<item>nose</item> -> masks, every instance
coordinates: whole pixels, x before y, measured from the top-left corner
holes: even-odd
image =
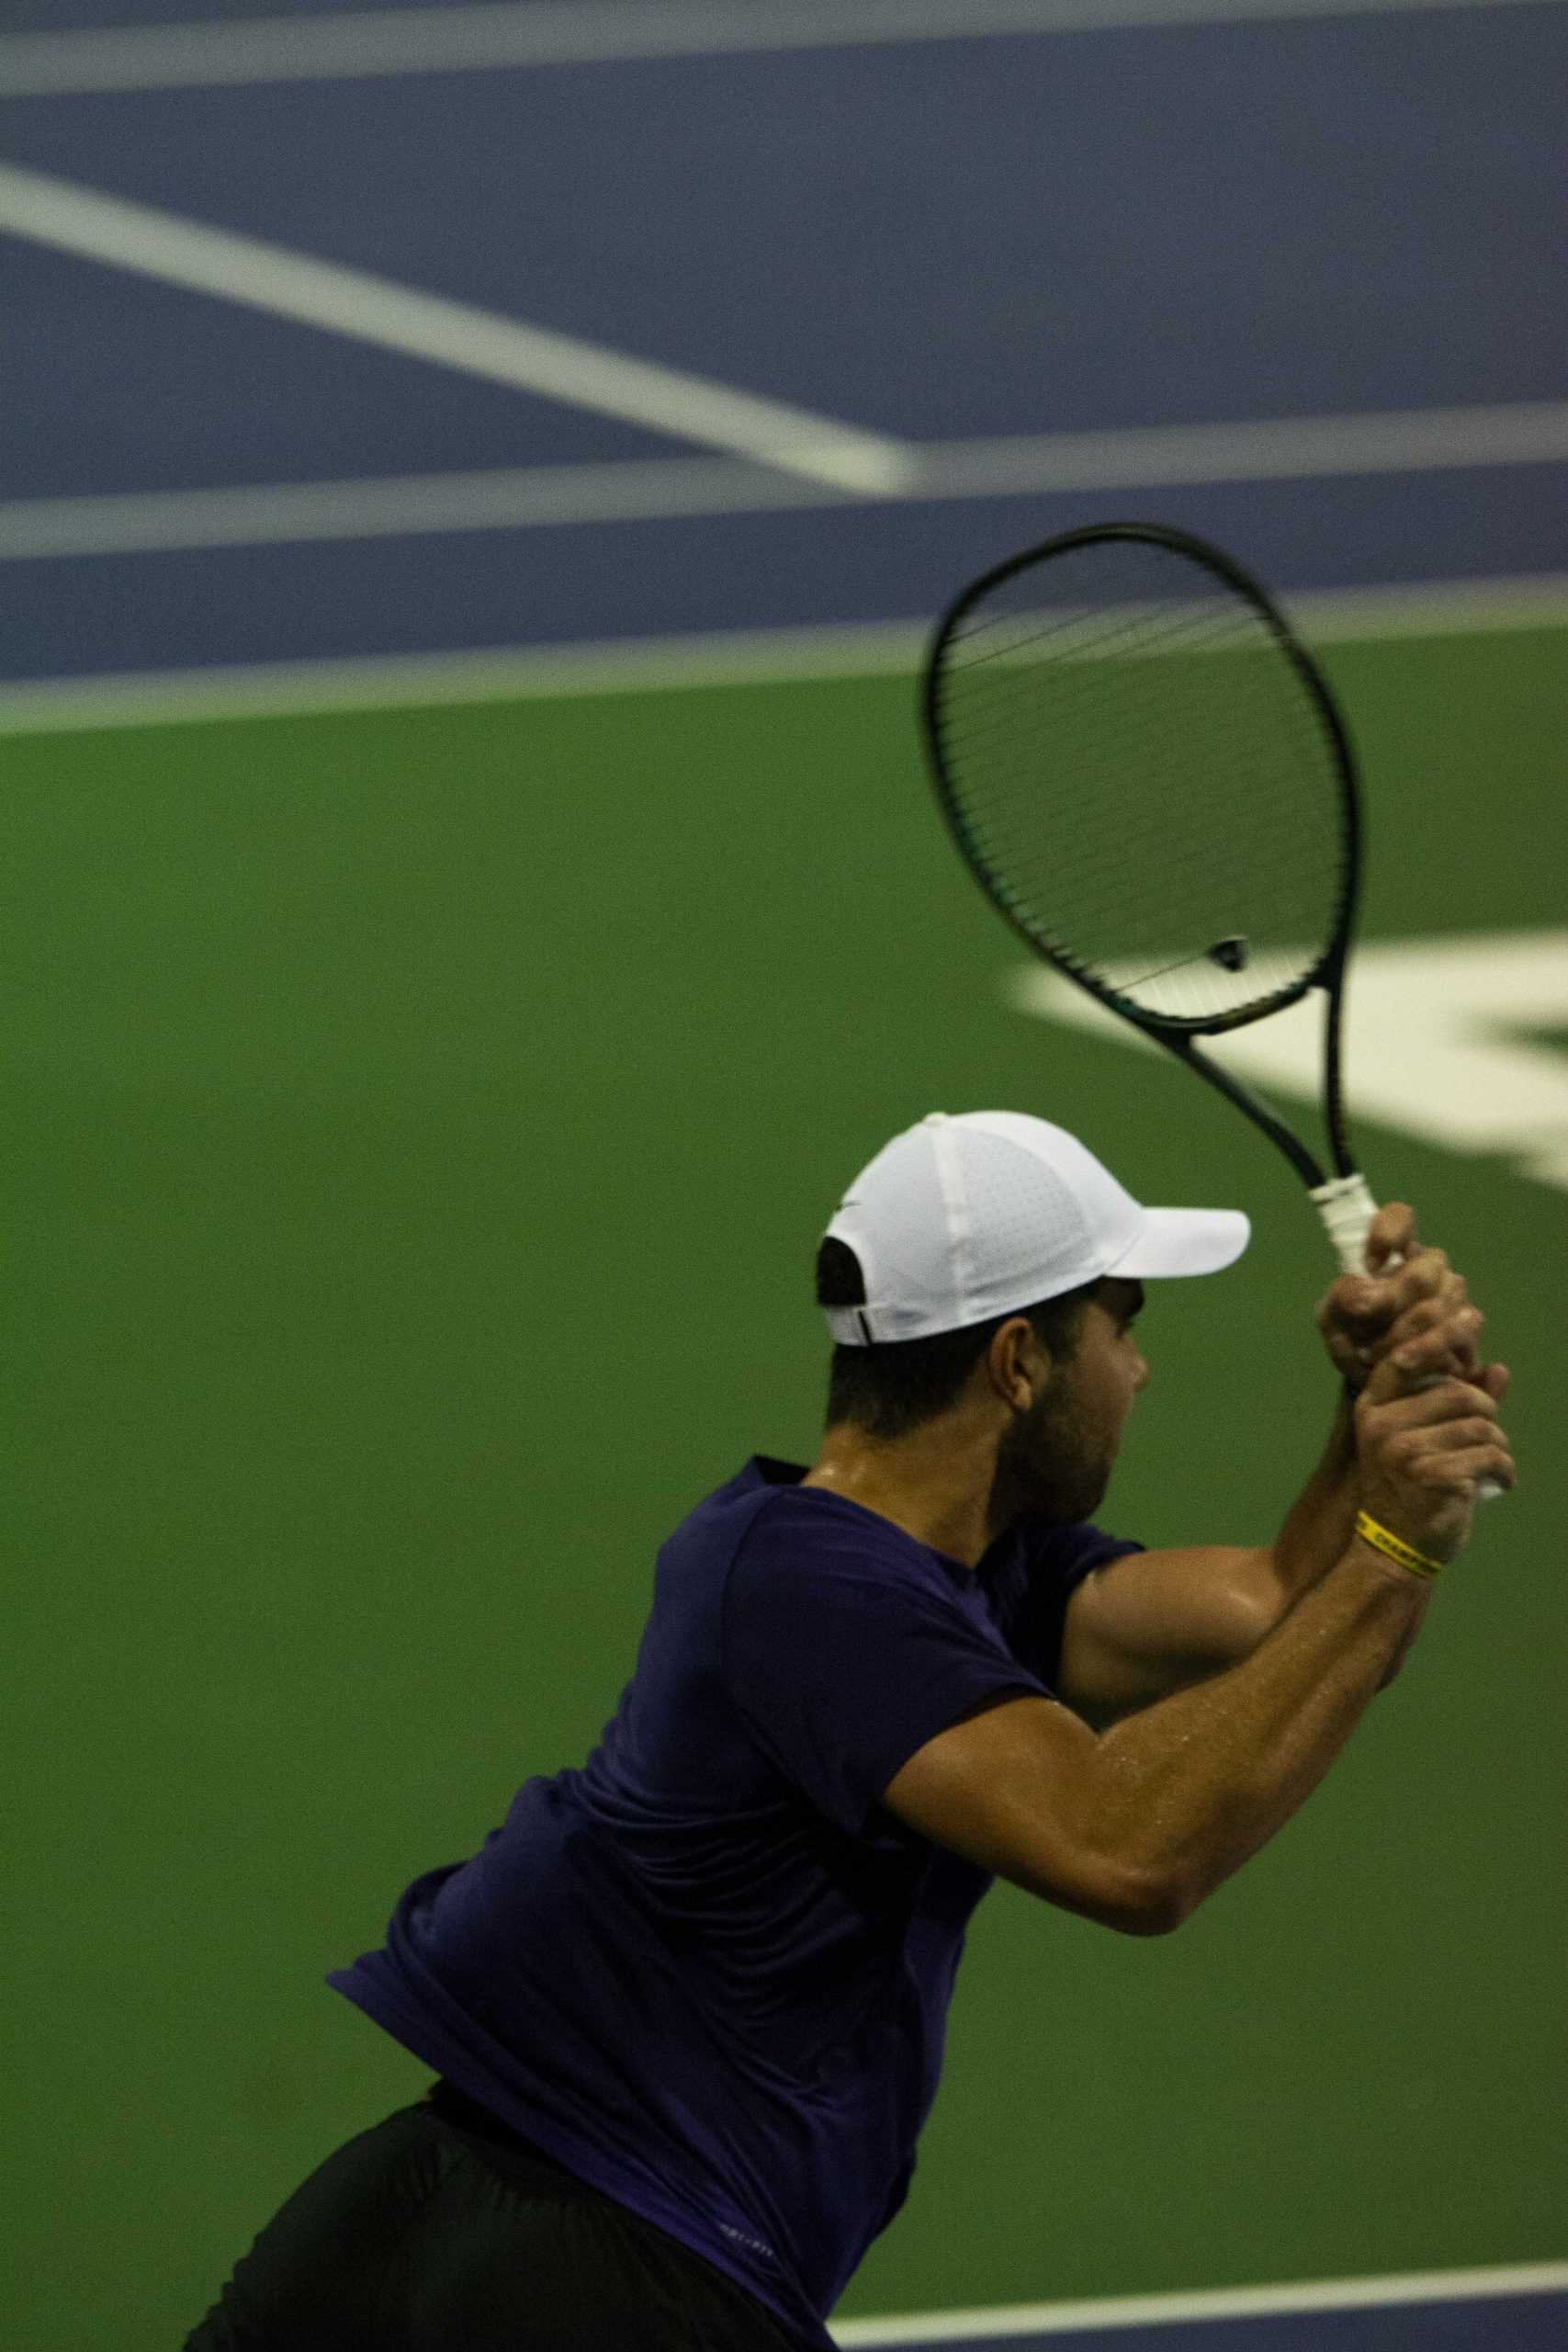
[[[1151,1376],[1150,1367],[1146,1360],[1140,1351],[1137,1355],[1134,1385],[1135,1393],[1141,1392],[1148,1384]]]

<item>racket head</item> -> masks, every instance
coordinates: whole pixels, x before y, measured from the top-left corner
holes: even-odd
[[[1036,952],[1122,1016],[1169,1043],[1223,1033],[1282,1009],[1319,985],[1337,1006],[1359,880],[1360,834],[1355,759],[1346,725],[1323,676],[1267,591],[1224,551],[1193,535],[1157,524],[1117,521],[1063,532],[992,567],[958,594],[933,630],[921,678],[921,717],[929,763],[942,813],[968,866],[994,905]]]

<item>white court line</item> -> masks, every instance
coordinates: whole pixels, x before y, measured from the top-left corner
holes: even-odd
[[[0,684],[0,736],[326,713],[897,674],[912,682],[930,635],[930,624],[904,622],[735,631],[474,651],[261,663]],[[1567,573],[1300,594],[1283,599],[1290,615],[1312,644],[1568,627]]]
[[[396,478],[196,491],[28,499],[0,503],[0,560],[118,554],[437,533],[755,513],[844,502],[852,492],[730,458],[695,458],[568,464]]]
[[[843,2348],[933,2343],[979,2337],[991,2339],[1235,2317],[1280,2315],[1302,2312],[1385,2307],[1413,2302],[1444,2302],[1523,2294],[1568,2292],[1568,2262],[1153,2296],[976,2310],[898,2319],[840,2323],[830,2331]]]
[[[1055,488],[1077,490],[1337,475],[1359,475],[1568,460],[1568,401],[1300,417],[959,441],[919,447],[920,470],[941,483],[936,495],[964,496]]]
[[[199,721],[729,685],[913,672],[926,632],[908,623],[737,631],[458,652],[262,663],[0,684],[0,736]]]
[[[684,440],[717,446],[792,473],[848,486],[867,494],[897,490],[909,465],[902,446],[815,414],[370,275],[42,174],[0,163],[0,230],[106,264],[639,424]]]
[[[703,5],[695,0],[557,0],[547,8],[493,0],[490,4],[69,32],[0,37],[0,95],[54,95],[641,60],[682,55],[758,52],[958,39],[1431,12],[1439,9],[1553,5],[1553,0],[795,0],[789,6]]]
[[[28,499],[0,503],[0,560],[92,556],[770,512],[845,503],[853,490],[782,475],[735,459],[701,458],[621,461],[230,489]],[[1165,487],[1194,483],[1404,473],[1422,470],[1568,462],[1568,401],[1140,428],[906,445],[902,498],[931,501]]]

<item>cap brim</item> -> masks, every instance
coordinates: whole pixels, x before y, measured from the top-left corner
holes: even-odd
[[[1142,1226],[1130,1246],[1105,1272],[1124,1279],[1153,1279],[1205,1274],[1224,1269],[1241,1256],[1251,1236],[1247,1216],[1238,1211],[1171,1208],[1145,1208]]]

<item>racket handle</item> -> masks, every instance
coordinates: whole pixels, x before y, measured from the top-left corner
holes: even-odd
[[[1366,1272],[1365,1246],[1376,1208],[1364,1178],[1359,1171],[1312,1189],[1310,1196],[1316,1204],[1344,1272],[1359,1273]],[[1505,1491],[1495,1480],[1483,1479],[1475,1487],[1478,1500],[1494,1500]],[[1391,1268],[1404,1261],[1396,1259],[1388,1261]]]
[[[1353,1173],[1312,1189],[1310,1196],[1319,1211],[1344,1272],[1366,1273],[1365,1245],[1377,1209],[1363,1175]]]

